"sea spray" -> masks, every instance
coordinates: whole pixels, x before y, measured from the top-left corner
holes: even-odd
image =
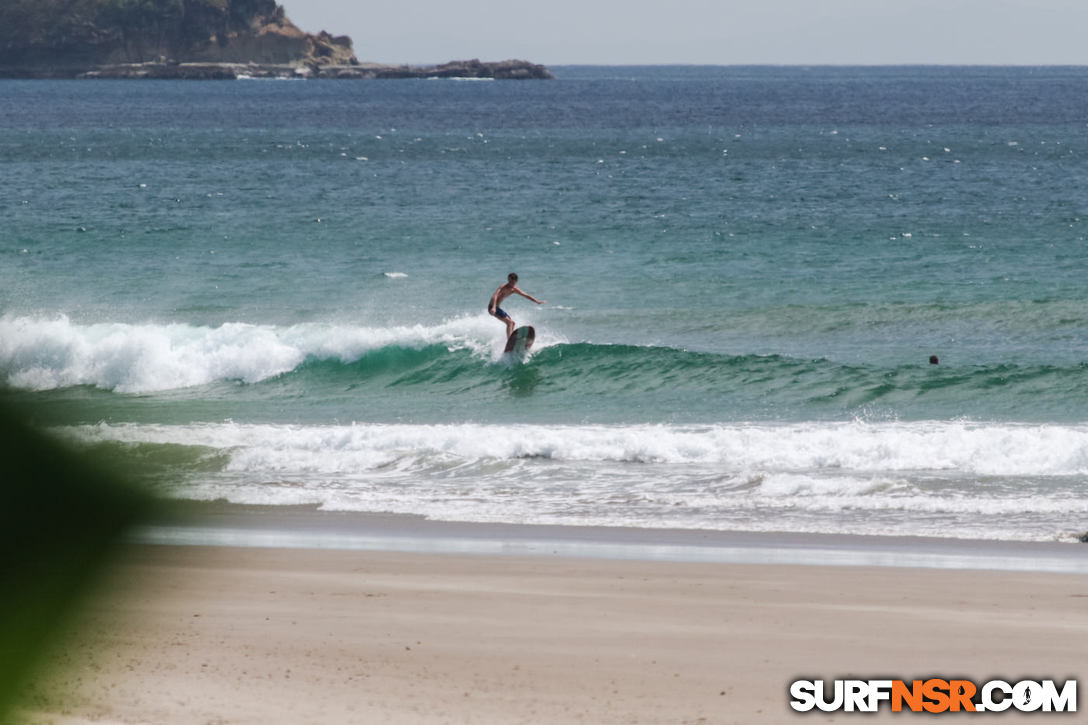
[[[353,420],[441,422],[443,417],[484,422],[499,415],[503,422],[563,422],[573,409],[583,422],[642,423],[809,420],[923,420],[929,418],[1074,423],[1088,405],[1088,378],[1085,363],[962,365],[844,363],[824,358],[798,358],[777,354],[727,354],[662,346],[572,341],[544,326],[531,356],[517,365],[503,359],[501,330],[484,314],[456,318],[430,326],[377,326],[319,323],[278,326],[235,322],[213,327],[178,324],[76,323],[63,316],[50,319],[6,316],[0,318],[0,374],[11,388],[29,391],[55,391],[59,397],[86,385],[119,395],[138,395],[177,407],[188,401],[201,404],[197,417],[264,418],[268,405],[285,396],[299,402],[291,407],[296,417],[315,423]],[[517,403],[531,395],[532,406]]]
[[[1088,474],[1088,427],[1000,425],[941,422],[867,424],[858,422],[833,425],[597,426],[394,425],[296,426],[235,424],[82,426],[63,429],[63,434],[85,446],[121,445],[144,458],[170,455],[173,465],[162,464],[160,479],[174,497],[279,505],[306,503],[332,510],[412,512],[448,519],[600,525],[876,533],[949,536],[1051,540],[1068,535],[1088,512],[1088,502],[1068,487]],[[179,456],[176,446],[193,449],[193,455]]]

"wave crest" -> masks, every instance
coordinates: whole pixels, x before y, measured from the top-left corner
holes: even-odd
[[[529,363],[500,376],[509,386],[536,390],[561,407],[596,399],[614,410],[643,408],[665,417],[675,414],[694,420],[854,417],[871,419],[995,417],[1024,420],[1080,420],[1088,400],[1088,365],[907,365],[888,367],[770,354],[730,354],[665,347],[565,341],[541,330]],[[453,319],[433,326],[374,327],[315,323],[281,326],[228,323],[215,328],[178,324],[73,323],[70,319],[0,318],[0,374],[9,386],[34,392],[87,385],[119,393],[154,393],[234,381],[252,386],[288,380],[313,401],[325,394],[341,399],[346,389],[360,400],[376,388],[413,390],[426,385],[449,401],[480,401],[480,386],[494,386],[497,363],[503,362],[501,335],[491,319],[480,315]]]
[[[412,349],[436,345],[468,350],[482,356],[492,354],[492,344],[477,318],[462,318],[431,327],[420,326],[379,328],[310,323],[286,327],[230,322],[214,328],[181,324],[73,323],[66,315],[51,319],[0,317],[0,370],[11,387],[38,391],[86,385],[123,393],[150,393],[234,380],[253,384],[297,369],[308,359],[332,360],[344,364],[355,362],[370,351],[393,347]]]

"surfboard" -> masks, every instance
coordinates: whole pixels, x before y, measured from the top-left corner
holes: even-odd
[[[524,357],[532,346],[535,339],[535,329],[531,326],[522,326],[514,330],[508,338],[504,351],[518,357]]]

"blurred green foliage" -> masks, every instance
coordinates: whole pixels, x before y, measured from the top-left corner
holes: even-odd
[[[56,439],[24,422],[29,418],[0,397],[0,557],[0,722],[6,722],[26,682],[53,638],[97,578],[126,531],[152,514],[155,504],[149,495]]]

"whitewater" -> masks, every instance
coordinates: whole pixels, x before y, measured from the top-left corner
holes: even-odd
[[[416,514],[447,520],[709,529],[780,530],[832,533],[924,535],[1027,540],[1074,540],[1088,504],[1065,488],[1088,474],[1088,427],[1046,427],[952,423],[845,423],[836,425],[600,426],[381,425],[295,426],[229,423],[179,426],[107,424],[62,428],[63,435],[99,453],[135,458],[144,473],[158,475],[165,490],[177,491],[178,464],[188,469],[182,489],[188,498],[266,505],[313,505],[329,511],[377,511]]]
[[[858,370],[802,361],[743,359],[662,348],[573,343],[547,335],[524,364],[504,359],[490,320],[478,315],[431,326],[372,328],[310,323],[284,327],[235,323],[215,327],[115,323],[80,325],[63,316],[50,319],[0,318],[0,363],[12,388],[67,396],[80,389],[98,391],[83,400],[81,416],[101,421],[56,425],[59,436],[110,460],[121,460],[167,495],[259,505],[309,505],[332,511],[379,511],[422,515],[443,520],[706,529],[787,530],[819,533],[898,534],[1032,540],[1074,540],[1088,505],[1068,487],[1088,476],[1088,425],[966,420],[903,420],[876,413],[871,400],[847,420],[735,420],[701,398],[736,387],[759,363],[798,382],[807,364],[814,399],[826,399],[831,388],[857,384]],[[633,415],[626,408],[602,416],[603,423],[571,423],[565,414],[579,399],[602,394],[642,401],[661,395],[672,403]],[[556,399],[518,422],[486,423],[486,402],[505,381],[515,398]],[[428,423],[397,422],[421,395],[441,396],[441,414]],[[901,394],[921,395],[939,368],[906,380]],[[938,386],[944,396],[974,394],[956,373]],[[143,422],[105,422],[126,407],[144,405]],[[386,423],[373,423],[379,402],[389,412]],[[772,381],[764,397],[783,389]],[[333,410],[343,422],[323,420]]]

